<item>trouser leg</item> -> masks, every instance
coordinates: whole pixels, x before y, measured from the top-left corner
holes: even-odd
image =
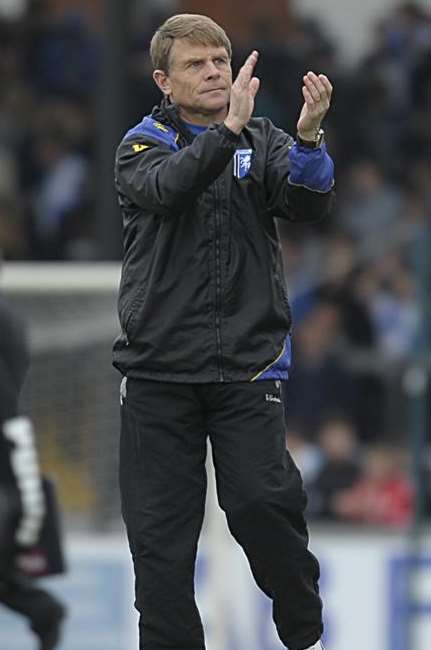
[[[135,571],[135,605],[140,614],[140,650],[172,649],[204,650],[203,630],[194,595],[194,572],[198,538],[201,529],[204,511],[206,486],[205,458],[206,454],[206,439],[202,422],[201,407],[196,390],[193,386],[136,380],[128,380],[126,397],[122,407],[122,426],[120,448],[120,485],[123,515],[126,525]]]
[[[273,616],[280,639],[291,650],[303,650],[318,640],[322,633],[321,602],[318,591],[319,564],[308,548],[308,534],[303,513],[306,503],[300,475],[285,447],[285,430],[283,409],[279,397],[279,387],[272,381],[257,382],[214,386],[208,396],[208,424],[216,472],[217,488],[220,505],[225,510],[230,531],[245,551],[257,584],[273,601]]]
[[[11,573],[8,575],[0,578],[0,602],[10,609],[20,614],[29,620],[31,628],[41,640],[40,648],[48,650],[55,648],[59,639],[60,625],[65,613],[65,608],[54,596],[37,586],[35,582],[16,573]]]

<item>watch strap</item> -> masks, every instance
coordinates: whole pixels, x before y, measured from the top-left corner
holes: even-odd
[[[298,145],[307,148],[311,149],[315,149],[321,147],[324,137],[324,133],[323,129],[319,128],[316,132],[315,139],[310,141],[311,140],[305,140],[301,138],[299,134],[296,135],[296,141]]]

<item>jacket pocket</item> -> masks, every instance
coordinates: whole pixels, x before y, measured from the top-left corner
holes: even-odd
[[[290,311],[289,303],[286,288],[280,276],[279,270],[275,270],[274,273],[274,279],[276,283],[279,295],[285,307]]]
[[[273,288],[275,287],[277,294],[286,308],[289,309],[287,291],[282,278],[283,276],[283,268],[280,259],[281,254],[279,248],[280,244],[276,236],[276,232],[270,233],[264,228],[263,230],[267,248],[267,252],[270,262],[271,281]],[[272,224],[272,217],[271,219],[271,226]]]
[[[139,311],[145,299],[147,287],[147,283],[145,282],[138,287],[133,298],[128,302],[120,313],[120,323],[123,331],[129,341],[132,340],[136,332],[139,321]]]

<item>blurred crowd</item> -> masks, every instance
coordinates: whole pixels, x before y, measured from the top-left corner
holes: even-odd
[[[270,16],[256,21],[248,42],[240,41],[233,60],[236,69],[251,47],[262,51],[258,72],[262,80],[255,113],[270,116],[276,124],[293,134],[301,103],[301,76],[310,69],[327,74],[335,86],[333,104],[325,125],[328,147],[336,163],[337,203],[332,219],[313,227],[279,223],[294,320],[294,363],[286,394],[287,443],[302,471],[309,492],[309,516],[392,525],[407,524],[412,514],[413,488],[409,479],[408,431],[409,417],[404,380],[412,354],[418,354],[429,333],[422,330],[429,274],[427,265],[431,228],[431,13],[413,2],[403,2],[389,11],[375,26],[373,47],[353,66],[346,67],[339,52],[318,21],[302,17],[286,4],[286,28],[281,30]],[[103,61],[99,13],[87,9],[91,3],[37,1],[0,20],[0,249],[7,260],[90,260],[100,258],[95,212],[97,167],[96,150],[97,96]],[[159,97],[151,78],[148,47],[151,34],[165,16],[157,2],[143,20],[137,2],[129,30],[125,129],[149,112]]]

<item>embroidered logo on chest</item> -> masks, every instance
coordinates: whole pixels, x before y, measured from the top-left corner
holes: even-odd
[[[251,167],[253,149],[239,149],[235,151],[234,160],[234,166],[233,173],[236,178],[241,179],[248,175]]]

